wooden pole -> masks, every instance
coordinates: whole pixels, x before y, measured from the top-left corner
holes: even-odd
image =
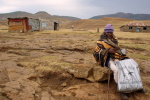
[[[99,28],[97,28],[97,33],[99,33]]]

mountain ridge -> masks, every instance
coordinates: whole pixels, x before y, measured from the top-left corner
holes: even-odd
[[[126,18],[136,20],[150,20],[150,14],[137,14],[129,13],[117,12],[119,13],[112,14],[100,15],[94,16],[88,19],[97,19],[105,17],[111,17],[122,18]]]
[[[150,25],[150,20],[136,20],[125,18],[108,17],[107,17],[102,17],[104,18],[96,19],[83,19],[75,21],[73,21],[67,24],[64,24],[62,25],[64,29],[69,29],[73,24],[74,28],[74,29],[81,30],[90,30],[88,29],[94,30],[98,28],[100,28],[102,30],[106,24],[112,24],[115,29],[119,29],[120,26],[130,23],[142,23]]]
[[[47,19],[52,19],[57,20],[61,19],[65,20],[69,19],[67,20],[72,20],[72,21],[80,19],[81,18],[78,18],[70,16],[62,16],[52,15],[44,11],[40,11],[34,14],[28,12],[22,11],[14,11],[16,12],[4,13],[0,13],[0,20],[8,20],[6,19],[12,17],[10,18],[20,17],[28,17],[32,18]]]
[[[22,11],[14,11],[16,12],[6,13],[0,14],[0,24],[7,25],[8,23],[8,19],[6,18],[13,18],[26,17],[31,18],[38,19],[42,22],[40,23],[45,23],[46,25],[47,26],[42,28],[42,29],[47,30],[52,30],[54,26],[54,22],[56,22],[60,23],[60,27],[62,23],[63,24],[67,24],[73,21],[75,21],[71,19],[58,16],[54,16],[44,11],[40,11],[34,14]]]
[[[58,21],[59,18],[63,18],[75,21],[80,19],[82,18],[79,18],[71,16],[66,16],[52,15],[44,11],[40,11],[36,13],[33,14],[28,12],[22,11],[14,11],[16,12],[4,13],[0,13],[0,20],[7,20],[5,19],[12,17],[10,18],[19,17],[26,17],[37,18],[41,19],[40,18],[44,19],[42,18],[47,19],[55,19],[55,17]],[[94,16],[88,19],[99,19],[105,17],[111,17],[122,18],[126,18],[136,20],[150,20],[150,14],[139,14],[127,13],[119,12],[114,14],[110,14],[100,15]]]

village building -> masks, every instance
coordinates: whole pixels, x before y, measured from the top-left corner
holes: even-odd
[[[45,20],[41,19],[41,28],[39,29],[44,30],[51,30],[58,31],[60,26],[60,22],[57,21],[57,22],[53,20]]]
[[[20,18],[8,18],[8,24],[9,28],[8,26],[8,32],[22,32],[20,33],[35,31],[40,31],[41,27],[41,23],[39,19],[34,19],[26,17],[22,17]]]
[[[150,32],[150,25],[142,23],[129,23],[120,27],[120,30],[124,32]]]

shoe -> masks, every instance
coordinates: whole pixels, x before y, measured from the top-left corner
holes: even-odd
[[[138,92],[145,93],[148,91],[145,89],[140,89],[142,90],[138,90]]]
[[[120,96],[121,100],[128,100],[128,98],[127,94],[123,93],[120,93]]]

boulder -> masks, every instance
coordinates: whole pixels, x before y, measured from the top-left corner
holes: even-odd
[[[94,67],[93,70],[93,76],[96,82],[97,81],[103,81],[108,80],[109,73],[109,69],[106,67]],[[110,70],[110,75],[112,73]]]
[[[92,82],[103,81],[108,80],[109,70],[107,67],[95,66],[85,65],[81,64],[77,64],[74,66],[69,68],[68,71],[68,72],[74,76],[74,77],[78,78],[82,78],[87,79],[87,80]],[[110,71],[110,75],[112,72],[113,71]]]
[[[85,78],[86,79],[91,71],[92,71],[92,67],[85,65],[80,64],[76,64],[76,65],[68,69],[68,72],[71,74],[75,77],[80,78]]]

